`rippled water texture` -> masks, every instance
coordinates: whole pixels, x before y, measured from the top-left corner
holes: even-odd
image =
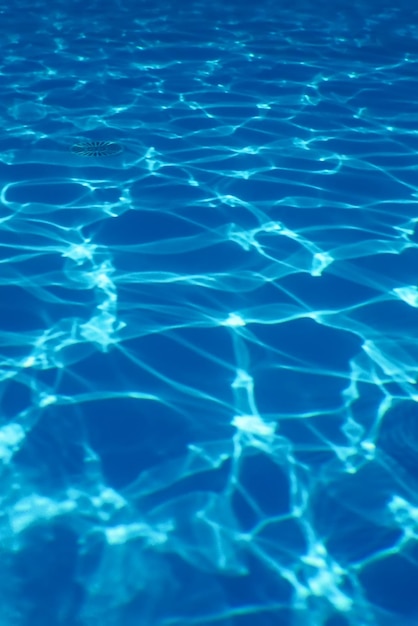
[[[418,622],[418,375],[417,135],[418,15],[412,3],[244,2],[15,2],[1,8],[0,295],[1,626],[416,626]]]

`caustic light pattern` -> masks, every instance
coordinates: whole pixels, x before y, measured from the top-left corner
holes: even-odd
[[[418,157],[416,93],[418,16],[414,8],[406,21],[398,2],[383,11],[383,3],[344,3],[320,16],[327,3],[247,3],[116,2],[56,3],[45,6],[35,0],[17,15],[3,2],[1,71],[2,107],[0,249],[0,586],[2,626],[412,626],[418,625],[418,253]]]

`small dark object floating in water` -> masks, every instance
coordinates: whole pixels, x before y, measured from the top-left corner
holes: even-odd
[[[107,141],[87,141],[74,144],[71,149],[71,152],[79,156],[90,157],[100,157],[113,156],[121,153],[123,149],[121,145],[115,142]]]

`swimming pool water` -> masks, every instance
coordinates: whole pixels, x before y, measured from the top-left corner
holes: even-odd
[[[1,626],[412,626],[418,624],[418,374],[417,135],[418,11],[409,3],[363,2],[204,2],[31,2],[17,0],[1,9],[0,282]]]

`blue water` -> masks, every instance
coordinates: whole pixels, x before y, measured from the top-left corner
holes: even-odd
[[[411,2],[166,1],[48,2],[15,0],[0,9],[1,179],[0,232],[0,459],[1,464],[0,569],[1,626],[416,626],[418,622],[418,203],[418,13]]]

